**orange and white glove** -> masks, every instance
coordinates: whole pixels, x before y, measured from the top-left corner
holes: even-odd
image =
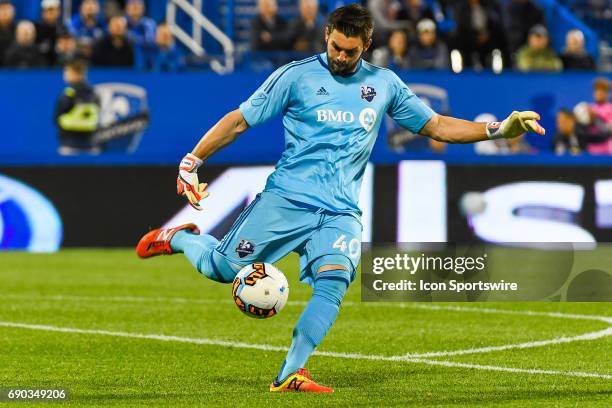
[[[531,131],[543,135],[545,134],[545,129],[536,121],[540,119],[540,117],[536,112],[530,111],[522,111],[524,112],[513,111],[508,117],[501,122],[489,122],[486,126],[486,132],[489,139],[497,139],[504,138],[509,139],[517,137]]]
[[[179,167],[179,173],[177,179],[177,194],[186,198],[192,207],[198,210],[203,210],[199,203],[203,199],[209,196],[209,192],[206,191],[208,184],[199,182],[197,171],[199,167],[203,164],[203,161],[196,156],[190,153],[188,153],[181,161]]]

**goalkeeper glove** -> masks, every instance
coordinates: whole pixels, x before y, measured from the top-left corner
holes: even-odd
[[[519,111],[514,111],[505,119],[501,122],[489,122],[486,126],[486,132],[489,139],[498,139],[502,138],[511,139],[522,135],[527,132],[532,131],[541,135],[545,135],[545,129],[536,122],[541,118],[536,112],[529,111],[517,112]]]
[[[203,199],[209,196],[209,192],[206,191],[208,184],[199,182],[197,171],[199,167],[203,164],[203,161],[196,156],[190,153],[188,153],[181,161],[179,167],[179,173],[177,179],[177,194],[186,197],[190,205],[197,210],[203,210],[199,203]]]

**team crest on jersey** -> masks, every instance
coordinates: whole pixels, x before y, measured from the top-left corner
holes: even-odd
[[[242,239],[235,250],[240,258],[243,258],[254,253],[255,248],[255,244],[247,240]]]
[[[372,101],[376,95],[376,92],[374,88],[370,86],[361,86],[361,98],[364,99],[369,102],[373,102]]]

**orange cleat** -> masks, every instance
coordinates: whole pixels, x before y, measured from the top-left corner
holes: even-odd
[[[137,255],[141,258],[147,258],[159,255],[166,255],[173,254],[170,244],[171,239],[175,233],[181,230],[188,230],[198,235],[200,232],[197,226],[191,222],[187,224],[184,224],[177,227],[164,229],[156,229],[149,232],[142,237],[138,243],[136,249]]]
[[[270,392],[304,392],[327,393],[333,393],[334,389],[323,386],[316,383],[312,380],[308,371],[301,367],[297,372],[288,376],[283,382],[279,383],[275,380],[270,386]]]

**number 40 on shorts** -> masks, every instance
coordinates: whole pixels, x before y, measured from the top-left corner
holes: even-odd
[[[345,234],[341,234],[336,240],[333,244],[331,248],[337,249],[346,254],[348,249],[348,255],[352,258],[358,258],[360,255],[360,242],[358,238],[353,238],[347,243],[347,237]]]

